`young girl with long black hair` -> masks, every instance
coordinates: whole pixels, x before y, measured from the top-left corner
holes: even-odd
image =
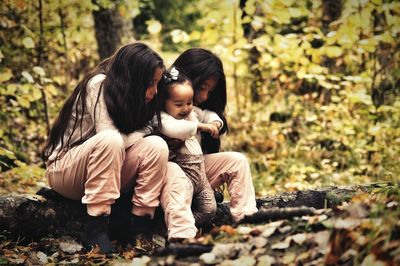
[[[62,108],[51,130],[49,138],[43,154],[47,166],[46,177],[51,188],[60,194],[70,199],[79,200],[87,206],[87,221],[85,227],[85,243],[92,246],[98,245],[101,253],[110,253],[114,251],[109,238],[108,225],[111,206],[122,193],[133,191],[131,213],[135,224],[133,229],[149,224],[159,203],[160,192],[164,184],[168,155],[168,148],[164,140],[157,136],[143,137],[149,132],[145,127],[157,112],[153,99],[157,92],[157,85],[162,76],[164,69],[163,59],[144,43],[131,43],[123,46],[110,57],[102,62],[81,80]]]

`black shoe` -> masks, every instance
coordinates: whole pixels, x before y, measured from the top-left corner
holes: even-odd
[[[131,220],[132,218],[131,210],[132,206],[131,199],[131,194],[125,194],[120,197],[112,206],[111,212],[109,220],[109,228],[110,240],[116,240],[123,245],[128,244],[131,238],[130,237],[132,234],[131,230],[132,230]]]
[[[150,254],[154,253],[155,245],[152,240],[152,236],[154,224],[154,220],[149,217],[151,216],[142,216],[132,215],[132,226],[131,230],[132,234],[132,238],[131,242],[132,242],[135,249],[141,253],[146,254]]]
[[[152,234],[154,225],[154,220],[149,216],[142,216],[132,215],[132,227],[131,229],[134,236],[142,234],[142,235],[149,236]]]
[[[108,228],[108,224],[109,216],[92,216],[88,215],[85,227],[84,237],[83,241],[86,246],[90,248],[96,248],[97,245],[100,253],[104,254],[109,255],[115,252],[114,248],[109,238]]]

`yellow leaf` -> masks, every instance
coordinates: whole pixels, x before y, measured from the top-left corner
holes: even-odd
[[[45,72],[43,68],[39,66],[35,66],[34,68],[33,66],[33,71],[36,73],[40,76],[45,76]]]
[[[24,78],[30,83],[34,83],[34,79],[33,78],[28,72],[24,71],[21,73]]]
[[[368,129],[368,133],[371,135],[375,136],[379,135],[380,131],[381,131],[381,127],[378,125],[373,127],[372,127]]]
[[[201,36],[201,32],[197,31],[192,31],[189,36],[191,40],[200,40]]]
[[[292,6],[295,1],[296,0],[281,0],[282,3],[287,6]]]
[[[48,86],[47,84],[44,88],[45,91],[51,95],[55,96],[59,94],[58,93],[57,89],[54,85],[50,84]]]
[[[0,74],[0,82],[4,82],[9,80],[11,79],[13,75],[11,70],[8,68],[4,69]]]
[[[285,255],[284,255],[282,260],[283,264],[287,265],[288,264],[294,262],[295,258],[296,258],[296,254],[293,252],[289,252],[291,253],[285,253]]]
[[[159,21],[155,20],[148,20],[147,22],[146,20],[147,28],[148,32],[151,34],[155,35],[159,33],[161,31],[162,27],[161,23]]]
[[[9,84],[8,86],[7,84],[7,89],[6,93],[9,95],[11,95],[15,94],[16,90],[17,90],[18,86],[17,84]]]
[[[29,100],[24,97],[18,97],[17,100],[19,104],[23,107],[28,108],[30,107],[30,103]]]
[[[39,100],[42,96],[41,90],[39,88],[35,87],[32,88],[31,100],[34,101]]]
[[[22,42],[25,47],[25,48],[30,49],[35,47],[35,45],[33,39],[30,37],[25,37],[22,41]]]
[[[301,10],[298,8],[289,8],[289,12],[291,16],[291,17],[295,17],[296,18],[301,16],[302,14]]]
[[[259,17],[253,17],[255,18],[251,21],[250,25],[251,23],[252,28],[256,31],[258,31],[263,28],[263,24],[264,26],[262,19]]]
[[[118,8],[118,13],[123,17],[125,17],[127,13],[126,6],[124,5],[119,5]]]
[[[326,54],[327,56],[332,58],[333,57],[337,57],[341,55],[342,55],[343,52],[341,48],[337,46],[327,46],[329,47],[325,47]]]

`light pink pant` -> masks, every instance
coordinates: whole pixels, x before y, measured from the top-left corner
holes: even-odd
[[[144,138],[125,150],[124,143],[121,135],[116,130],[106,130],[98,133],[80,145],[72,148],[60,159],[50,164],[46,171],[46,177],[51,188],[67,198],[78,200],[87,205],[87,211],[89,215],[96,216],[110,213],[112,205],[121,193],[134,189],[132,213],[140,216],[148,214],[153,217],[156,208],[159,204],[159,198],[161,190],[165,183],[165,176],[168,157],[168,148],[164,140],[157,136],[151,136]]]
[[[238,222],[245,216],[257,212],[254,189],[249,165],[247,159],[243,154],[236,152],[223,152],[205,155],[205,167],[206,175],[213,189],[217,188],[224,183],[227,183],[227,187],[230,198],[230,210],[234,221]],[[191,238],[195,237],[197,230],[191,209],[193,189],[188,178],[186,178],[184,173],[177,164],[169,162],[167,168],[166,179],[166,183],[161,195],[161,205],[165,213],[165,219],[168,230],[168,238]]]

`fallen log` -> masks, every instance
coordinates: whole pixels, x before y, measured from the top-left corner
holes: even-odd
[[[35,195],[19,195],[13,194],[0,196],[0,231],[8,233],[10,237],[23,237],[28,241],[41,238],[45,236],[58,236],[67,235],[79,238],[79,234],[82,230],[86,209],[80,202],[67,199],[61,196],[52,190],[47,188],[43,188]],[[247,217],[243,222],[250,223],[258,223],[271,220],[288,219],[299,216],[312,214],[314,209],[330,208],[339,204],[349,199],[358,191],[366,191],[372,188],[379,186],[379,184],[364,185],[366,186],[330,187],[305,191],[287,192],[276,195],[270,195],[257,199],[257,204],[260,211],[255,215],[251,217]],[[229,209],[229,205],[226,201],[218,204],[217,214],[212,222],[214,225],[233,224]],[[158,211],[156,217],[161,225],[163,223],[162,212]],[[122,196],[120,201],[131,202],[125,200]]]

